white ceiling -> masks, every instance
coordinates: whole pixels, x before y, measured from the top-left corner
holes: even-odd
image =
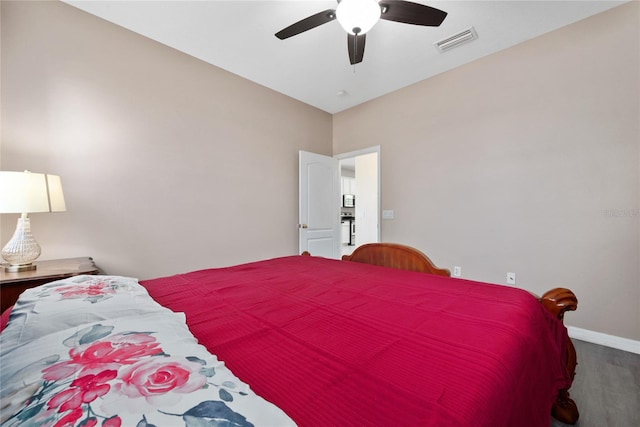
[[[568,0],[437,1],[413,0],[449,12],[441,27],[423,27],[380,20],[368,34],[363,62],[354,66],[350,65],[347,52],[347,35],[336,20],[286,40],[278,40],[273,34],[298,20],[318,12],[336,7],[337,1],[290,0],[286,1],[220,1],[214,0],[136,1],[62,0],[71,5],[236,74],[330,113],[335,113],[524,41],[627,2],[610,0],[590,1]],[[472,26],[476,28],[478,39],[445,53],[439,53],[433,43]]]

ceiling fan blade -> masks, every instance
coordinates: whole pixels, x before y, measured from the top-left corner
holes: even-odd
[[[357,35],[353,35],[348,33],[348,48],[350,63],[353,65],[362,62],[364,53],[366,38],[366,34]]]
[[[297,22],[276,33],[275,36],[282,40],[296,35],[309,30],[336,19],[336,14],[334,9],[329,9],[308,17]]]
[[[382,9],[382,13],[380,19],[410,24],[425,26],[439,26],[447,16],[447,12],[424,5],[407,1],[399,0],[380,0],[379,3]]]

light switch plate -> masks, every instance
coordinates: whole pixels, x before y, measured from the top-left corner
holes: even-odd
[[[392,210],[383,210],[382,213],[382,218],[385,219],[394,219],[394,211]]]

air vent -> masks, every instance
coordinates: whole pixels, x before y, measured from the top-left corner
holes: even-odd
[[[469,42],[474,40],[478,38],[475,28],[471,27],[451,36],[441,40],[435,43],[435,45],[440,52],[445,52],[461,45]]]

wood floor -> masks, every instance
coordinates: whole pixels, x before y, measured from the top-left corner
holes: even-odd
[[[580,417],[576,426],[583,427],[631,427],[640,426],[640,355],[610,348],[577,340],[573,340],[578,356],[578,363],[575,380],[570,390],[571,396],[578,405]],[[568,426],[552,419],[551,427],[563,427]]]

